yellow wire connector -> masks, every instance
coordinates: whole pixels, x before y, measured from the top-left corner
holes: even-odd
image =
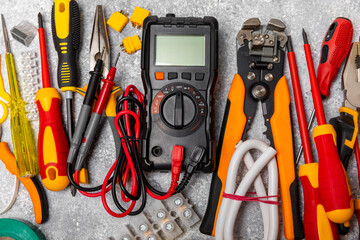
[[[134,36],[124,38],[121,45],[119,46],[121,47],[123,52],[125,52],[129,54],[132,54],[136,52],[136,51],[141,49],[141,43],[140,39],[138,35],[134,35]]]
[[[130,18],[130,22],[131,22],[133,27],[137,27],[139,29],[141,27],[143,27],[143,22],[146,17],[150,15],[150,11],[147,10],[136,6]]]
[[[107,23],[107,25],[116,31],[120,33],[129,21],[128,17],[128,13],[126,13],[122,10],[119,12],[114,12],[108,20]]]

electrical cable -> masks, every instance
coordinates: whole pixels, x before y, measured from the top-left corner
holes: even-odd
[[[72,163],[68,163],[67,170],[67,174],[70,181],[73,186],[78,189],[80,193],[88,197],[101,197],[102,202],[105,209],[109,214],[115,217],[123,217],[127,215],[136,215],[143,211],[145,207],[148,193],[152,197],[159,200],[163,200],[171,196],[178,191],[178,182],[181,171],[183,158],[184,148],[177,145],[173,146],[172,157],[172,177],[170,186],[167,192],[160,191],[150,185],[141,167],[141,144],[145,123],[144,96],[135,86],[131,85],[126,88],[122,97],[117,101],[116,110],[117,114],[115,118],[115,128],[121,139],[121,148],[116,160],[112,165],[105,177],[102,185],[94,187],[83,187],[79,185],[79,171],[75,170],[73,179]],[[203,149],[195,148],[190,159],[190,163],[187,167],[186,178],[182,179],[181,190],[185,187],[203,156]],[[121,213],[117,213],[111,210],[106,201],[106,193],[111,191],[113,201]],[[118,198],[115,185],[119,184],[121,191],[121,201],[129,204],[125,208]],[[136,201],[141,201],[140,205],[135,210]]]
[[[250,198],[239,197],[244,196],[253,183],[258,197],[257,199],[266,197],[270,201],[277,202],[278,180],[277,166],[275,157],[276,151],[264,142],[257,140],[248,140],[244,142],[240,141],[237,145],[228,168],[227,179],[224,193],[224,197],[222,201],[216,222],[215,235],[215,240],[234,239],[233,235],[235,220],[243,200],[236,200],[225,197],[225,194],[235,195],[241,199],[246,200]],[[278,204],[271,204],[261,201],[260,206],[263,219],[264,229],[264,239],[267,240],[277,239],[279,225],[278,214]],[[248,171],[236,189],[235,189],[238,170],[240,164],[243,159],[248,170]],[[259,174],[265,166],[267,166],[269,179],[268,192],[268,196],[267,194],[262,180]],[[249,152],[254,149],[261,151],[262,155],[255,161]]]

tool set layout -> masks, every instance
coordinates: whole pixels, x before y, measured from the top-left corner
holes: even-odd
[[[286,27],[282,20],[272,18],[265,24],[258,18],[250,18],[244,21],[238,33],[234,33],[237,69],[228,94],[219,139],[215,141],[214,114],[223,110],[214,109],[215,90],[218,79],[218,52],[220,27],[216,18],[210,16],[192,17],[176,16],[170,13],[161,18],[140,7],[136,7],[130,17],[123,10],[114,12],[106,21],[104,6],[96,5],[89,51],[90,76],[83,87],[79,86],[78,54],[85,43],[81,43],[82,20],[80,7],[75,0],[54,0],[50,19],[43,18],[41,12],[37,15],[39,46],[36,51],[24,51],[20,62],[11,52],[9,37],[28,47],[35,36],[34,27],[27,20],[13,27],[9,36],[4,16],[1,15],[6,66],[10,94],[7,93],[0,72],[0,159],[15,180],[13,191],[9,192],[9,205],[0,208],[2,214],[10,210],[16,199],[20,181],[30,195],[37,225],[51,220],[46,191],[70,191],[73,197],[78,191],[82,199],[99,197],[106,212],[115,218],[129,218],[129,224],[123,226],[118,233],[119,239],[176,239],[191,228],[198,227],[204,238],[236,239],[234,232],[243,225],[235,223],[243,202],[259,202],[263,224],[263,238],[267,240],[280,239],[338,239],[357,227],[349,223],[355,212],[360,226],[360,198],[354,198],[347,173],[353,152],[360,173],[360,152],[358,143],[360,96],[360,42],[353,42],[353,25],[349,19],[341,17],[335,19],[328,29],[323,40],[320,62],[316,73],[310,48],[311,34],[302,30],[305,58],[300,62],[307,65],[314,109],[307,121],[296,59],[291,36],[287,35]],[[110,125],[113,134],[106,140],[114,142],[116,156],[99,186],[90,185],[88,162],[103,123]],[[140,92],[135,85],[117,86],[115,77],[122,74],[119,60],[123,54],[132,54],[141,49],[141,76],[145,93]],[[5,218],[0,220],[0,238],[21,239],[46,239],[40,230],[24,221]],[[210,191],[205,212],[201,215],[183,194],[192,190],[193,174],[200,175],[212,173]],[[330,88],[343,62],[342,80],[343,102],[337,117],[326,119],[322,100],[330,97]],[[130,20],[136,31],[142,31],[142,38],[137,35],[124,37],[118,49],[110,50],[108,27],[121,33]],[[258,106],[261,106],[268,143],[248,137]],[[51,70],[48,64],[48,51],[57,51],[57,78],[59,90],[51,85]],[[167,172],[171,174],[166,191],[160,190],[153,176]],[[13,154],[6,142],[1,142],[2,124],[10,124]],[[76,92],[84,98],[75,125],[73,121],[73,100]],[[54,48],[47,47],[45,21],[50,21]],[[312,130],[312,140],[316,147],[318,162],[314,161],[309,134],[315,116],[318,124]],[[42,88],[38,87],[36,54],[41,58]],[[293,129],[299,127],[302,146],[294,146]],[[39,126],[37,139],[30,121],[38,121]],[[284,66],[288,61],[291,81],[284,76]],[[296,108],[297,122],[291,116],[291,102]],[[245,174],[240,181],[239,169],[246,166]],[[303,152],[304,163],[296,169]],[[66,104],[66,114],[62,113],[61,102]],[[16,66],[18,61],[21,69],[18,79]],[[115,52],[115,62],[110,61]],[[101,121],[104,114],[108,121]],[[288,89],[291,82],[293,93]],[[156,200],[148,201],[149,196]]]

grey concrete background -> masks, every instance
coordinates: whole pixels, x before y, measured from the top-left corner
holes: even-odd
[[[167,13],[172,12],[179,16],[199,16],[210,15],[216,17],[219,22],[219,76],[215,91],[215,125],[216,139],[218,139],[226,98],[234,73],[236,73],[235,38],[243,22],[248,18],[257,17],[264,23],[273,18],[280,18],[287,26],[287,33],[292,36],[294,48],[296,53],[306,111],[309,117],[312,107],[312,101],[305,59],[302,45],[301,28],[305,28],[308,34],[316,68],[319,60],[321,42],[328,27],[337,16],[350,17],[354,26],[354,40],[358,39],[360,22],[359,6],[357,1],[346,0],[342,1],[262,0],[256,1],[234,0],[200,0],[196,1],[182,0],[165,1],[161,0],[145,1],[133,0],[122,1],[116,0],[110,1],[102,0],[92,1],[78,0],[82,19],[81,51],[79,56],[80,74],[82,87],[88,80],[89,64],[89,47],[96,4],[102,4],[107,18],[114,12],[122,9],[131,14],[136,5],[150,10],[152,14],[163,16]],[[50,207],[49,221],[39,227],[48,239],[106,239],[110,237],[116,238],[124,225],[131,222],[132,218],[115,219],[106,213],[99,198],[91,199],[78,194],[72,198],[69,189],[59,192],[46,191]],[[44,17],[52,79],[56,87],[56,76],[57,58],[51,36],[50,18],[52,1],[0,0],[1,11],[4,15],[9,30],[22,20],[27,20],[37,27],[37,15],[40,11]],[[100,183],[115,159],[114,145],[112,141],[110,128],[105,123],[103,129],[93,150],[90,162],[90,178],[93,185]],[[241,210],[234,233],[238,239],[262,239],[263,233],[260,210],[256,203],[245,203]],[[142,90],[140,71],[140,51],[132,55],[121,54],[115,82],[123,87],[133,83]],[[207,203],[211,174],[196,174],[184,193],[193,203],[198,214],[203,216]],[[31,201],[24,187],[20,186],[19,195],[12,209],[1,217],[20,218],[35,223]],[[331,89],[331,97],[325,101],[325,109],[328,119],[337,115],[337,109],[341,106],[343,95],[340,89],[340,76],[338,76]],[[141,30],[135,30],[129,23],[121,34],[108,29],[112,53],[112,62],[120,49],[119,45],[124,37],[136,34],[141,35]],[[0,162],[0,207],[9,199],[8,192],[11,188],[13,180]],[[360,196],[355,160],[351,158],[348,171],[353,192],[355,198]],[[20,58],[20,52],[33,49],[39,54],[37,36],[28,49],[10,37],[12,50],[16,60]],[[258,111],[250,137],[266,140],[262,132],[266,130],[263,123],[261,112]],[[211,237],[203,235],[198,231],[199,223],[179,239],[211,239]],[[1,67],[6,89],[9,89],[4,58],[5,50],[2,34],[0,40]],[[149,179],[156,181],[164,190],[168,185],[169,174],[150,174]],[[292,104],[296,152],[301,144],[300,140],[294,104]],[[358,227],[354,217],[351,222],[351,231],[344,239],[356,239],[358,235]],[[9,119],[3,125],[3,140],[11,143]],[[77,116],[82,100],[78,95],[75,103]],[[289,77],[288,65],[286,60],[285,75]],[[34,128],[37,135],[38,123],[34,122]],[[279,238],[283,238],[282,229]],[[153,200],[149,199],[149,207]]]

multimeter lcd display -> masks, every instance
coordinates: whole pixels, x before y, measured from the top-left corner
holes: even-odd
[[[201,35],[156,35],[156,42],[155,65],[170,66],[205,66],[205,36]]]

